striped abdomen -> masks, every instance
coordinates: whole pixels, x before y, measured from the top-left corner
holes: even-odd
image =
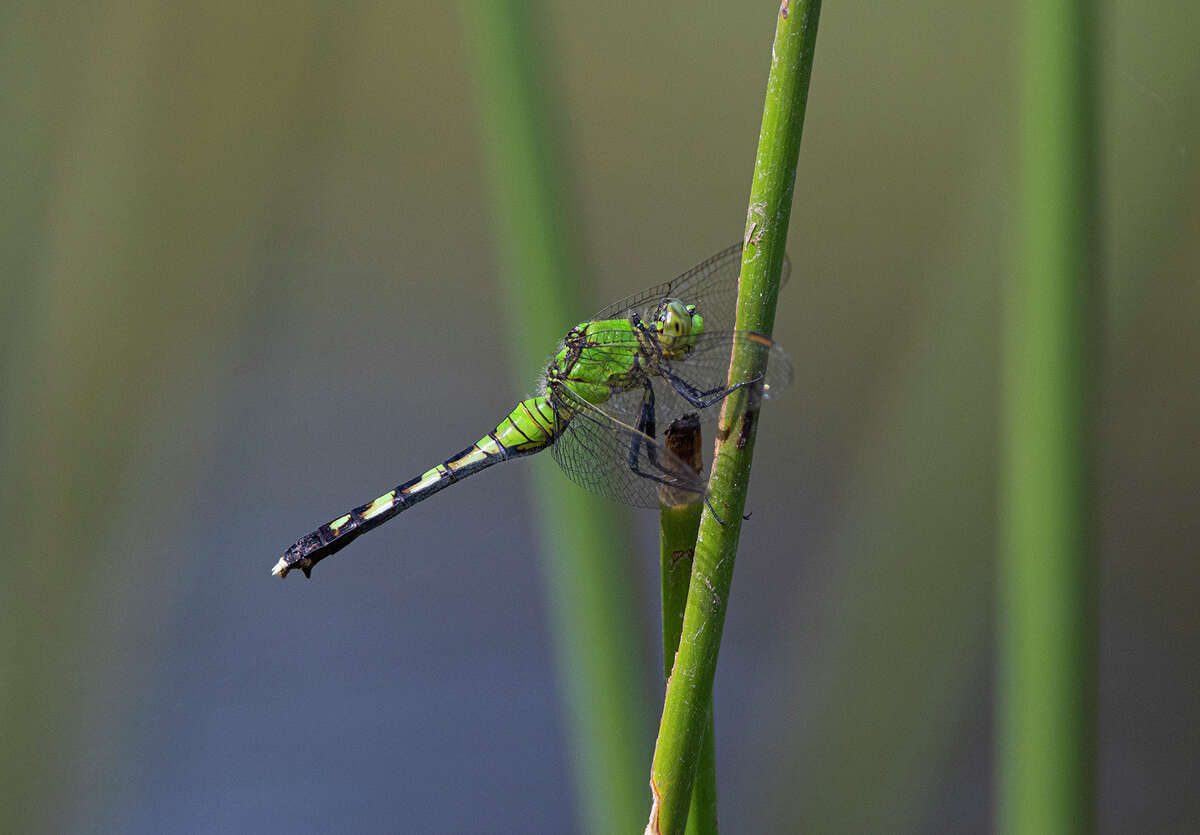
[[[292,569],[300,569],[307,577],[316,563],[342,549],[361,534],[376,527],[417,503],[459,480],[501,461],[542,450],[554,442],[554,414],[547,397],[542,395],[521,402],[494,430],[469,447],[437,466],[367,503],[348,512],[304,536],[287,550],[271,572],[283,577]]]

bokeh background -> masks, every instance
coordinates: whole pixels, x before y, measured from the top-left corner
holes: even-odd
[[[540,571],[527,463],[508,464],[455,487],[322,565],[311,582],[267,576],[280,551],[302,533],[469,445],[532,388],[538,368],[513,369],[507,360],[467,31],[456,6],[385,2],[267,4],[131,2],[0,4],[0,506],[5,532],[0,550],[0,830],[77,832],[570,831],[579,825],[547,610],[556,588]],[[795,266],[774,330],[796,363],[795,389],[765,412],[715,693],[721,815],[728,831],[987,831],[991,825],[999,301],[1015,242],[1015,28],[1010,3],[825,4],[788,243]],[[1100,625],[1099,821],[1102,831],[1194,832],[1199,822],[1200,660],[1200,374],[1200,14],[1183,3],[1105,4],[1101,28],[1104,368],[1099,409]],[[542,55],[563,109],[556,123],[583,260],[581,319],[614,299],[678,273],[741,236],[773,31],[773,8],[669,2],[627,7],[546,3]],[[643,687],[646,774],[661,700],[654,514],[629,510],[613,542],[646,558],[614,561],[635,594],[626,616],[643,637],[630,665]]]

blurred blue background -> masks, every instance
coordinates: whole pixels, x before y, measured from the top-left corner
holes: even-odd
[[[8,3],[0,7],[0,176],[0,510],[6,527],[0,572],[0,829],[7,831],[572,831],[577,821],[545,606],[554,592],[539,571],[525,462],[513,463],[459,485],[321,566],[310,583],[267,576],[280,551],[302,533],[437,463],[477,438],[533,387],[539,368],[508,368],[468,49],[457,8],[411,3],[139,3]],[[992,823],[993,612],[999,301],[1015,233],[1015,65],[1008,3],[828,3],[823,11],[789,241],[794,274],[780,301],[775,333],[796,364],[795,389],[764,414],[715,694],[720,804],[727,831],[986,831]],[[1200,484],[1200,164],[1200,15],[1180,3],[1108,4],[1103,12],[1104,374],[1099,410],[1100,598],[1099,794],[1102,831],[1192,832],[1197,824]],[[557,123],[587,270],[580,320],[612,300],[679,273],[741,236],[773,32],[773,11],[660,2],[631,11],[552,5],[545,23],[547,67],[566,109]],[[660,710],[656,514],[628,511],[641,559],[634,586],[647,715]]]

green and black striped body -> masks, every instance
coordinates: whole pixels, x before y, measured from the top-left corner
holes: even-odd
[[[492,431],[471,446],[424,473],[398,486],[366,504],[355,508],[304,536],[287,550],[272,572],[283,577],[292,569],[300,569],[307,577],[317,562],[339,551],[363,533],[377,527],[412,506],[458,481],[498,462],[539,451],[551,445],[554,434],[554,415],[545,396],[541,395],[522,402]]]
[[[662,360],[686,352],[688,335],[697,336],[703,328],[703,320],[679,300],[664,300],[665,314],[647,325],[635,318],[584,322],[571,329],[545,374],[545,389],[536,396],[523,401],[488,434],[463,451],[417,477],[317,528],[289,547],[272,571],[281,577],[296,568],[308,576],[316,563],[340,550],[363,533],[374,528],[435,493],[498,462],[550,448],[583,404],[601,405],[616,393],[644,386],[648,375],[655,374]]]

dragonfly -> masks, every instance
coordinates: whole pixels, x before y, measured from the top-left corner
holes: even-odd
[[[704,496],[706,478],[664,445],[656,430],[687,414],[716,414],[713,408],[735,390],[749,387],[755,401],[774,396],[791,382],[792,372],[786,352],[770,338],[757,332],[733,330],[743,245],[738,242],[675,278],[617,302],[568,330],[542,376],[537,395],[523,400],[480,440],[431,469],[306,534],[286,550],[271,571],[280,578],[297,569],[309,578],[315,564],[345,548],[350,542],[438,492],[497,463],[549,449],[566,476],[592,492],[634,506],[659,507],[664,490],[697,500]],[[751,379],[734,381],[729,378],[733,350],[754,354],[764,373]],[[787,280],[790,265],[785,257],[781,281]]]

